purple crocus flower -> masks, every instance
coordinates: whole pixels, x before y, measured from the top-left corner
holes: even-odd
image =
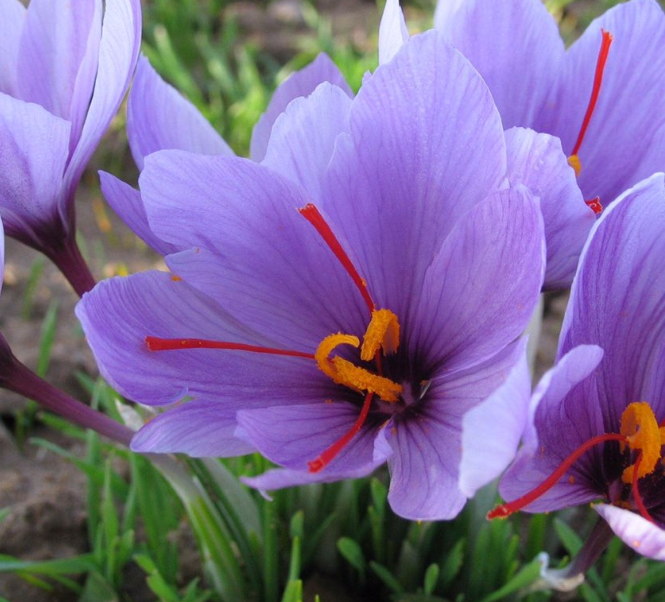
[[[594,508],[628,546],[648,557],[665,560],[665,474],[661,449],[665,439],[665,377],[663,371],[665,354],[665,182],[662,172],[640,183],[615,201],[598,221],[583,252],[562,329],[557,365],[544,377],[534,395],[523,447],[500,483],[500,492],[509,502],[490,512],[491,517],[505,516],[521,508],[529,512],[546,512],[601,499]],[[610,540],[596,533],[578,566],[583,572]]]
[[[117,0],[105,3],[100,0],[31,0],[27,10],[19,0],[3,0],[0,51],[0,211],[7,234],[44,253],[56,263],[80,295],[95,283],[75,243],[74,193],[84,169],[125,94],[138,54],[141,23],[139,0]]]
[[[273,127],[263,163],[232,157],[164,151],[146,155],[139,185],[150,231],[176,249],[164,259],[173,273],[151,272],[101,282],[76,308],[102,373],[126,396],[146,404],[167,408],[138,432],[131,446],[141,452],[182,452],[195,456],[234,456],[258,450],[281,467],[247,482],[262,489],[364,476],[387,460],[392,474],[389,501],[396,512],[411,519],[453,518],[473,492],[501,472],[511,459],[524,426],[530,386],[523,341],[517,340],[527,323],[542,284],[544,257],[542,221],[537,202],[524,186],[506,187],[506,145],[500,118],[485,84],[469,63],[434,31],[410,40],[389,63],[378,69],[353,100],[338,87],[323,83],[310,96],[291,103]]]

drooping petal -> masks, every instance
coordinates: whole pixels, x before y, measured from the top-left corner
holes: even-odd
[[[665,70],[665,15],[655,0],[634,0],[618,5],[594,21],[566,54],[556,93],[543,106],[543,112],[534,128],[558,136],[566,153],[572,152],[589,102],[601,40],[601,29],[609,31],[614,37],[605,69],[599,99],[579,153],[582,167],[579,182],[586,200],[599,196],[603,204],[608,205],[622,192],[642,179],[663,168],[665,161],[665,81],[661,75]]]
[[[378,53],[379,51],[379,66],[389,62],[409,38],[409,33],[405,22],[404,15],[399,4],[399,0],[387,0],[381,20],[379,30]]]
[[[322,83],[327,82],[339,87],[351,97],[352,93],[344,77],[336,66],[325,53],[321,53],[313,62],[304,68],[292,74],[277,88],[266,110],[257,123],[253,130],[250,148],[250,156],[255,161],[260,162],[264,159],[273,126],[278,117],[295,98],[308,96]]]
[[[17,96],[17,78],[18,72],[17,68],[20,40],[26,16],[25,6],[18,0],[0,0],[0,12],[2,19],[0,23],[0,92],[14,96]]]
[[[558,289],[570,287],[575,272],[580,253],[595,219],[594,212],[585,204],[574,173],[561,149],[561,143],[557,138],[522,128],[512,128],[506,132],[508,159],[508,177],[512,185],[520,183],[526,185],[535,197],[540,198],[540,207],[543,214],[547,252],[547,264],[544,289]]]
[[[190,283],[213,297],[232,315],[284,344],[313,352],[325,336],[340,331],[362,336],[367,325],[368,311],[349,276],[315,230],[297,211],[310,201],[303,189],[267,168],[246,159],[194,155],[178,151],[161,151],[146,158],[146,166],[140,178],[142,195],[151,228],[158,236],[180,247],[194,249],[167,258],[170,269]]]
[[[179,149],[201,154],[220,155],[230,155],[234,154],[228,145],[199,111],[173,87],[165,82],[152,67],[146,57],[141,57],[138,63],[127,107],[127,129],[130,146],[137,168],[143,170],[143,157],[158,150],[171,149]]]
[[[351,136],[341,135],[322,188],[323,206],[359,261],[358,268],[381,305],[388,307],[402,318],[421,286],[425,270],[459,217],[500,186],[505,170],[505,141],[498,113],[484,82],[463,56],[453,49],[435,32],[427,32],[409,40],[391,62],[380,67],[361,89],[350,110]]]
[[[561,463],[566,457],[591,438],[606,433],[600,406],[595,391],[594,373],[603,357],[603,351],[598,346],[584,345],[571,350],[543,377],[536,390],[531,401],[529,422],[523,440],[523,444],[514,463],[506,472],[501,481],[499,490],[504,499],[509,502],[517,499],[541,484]],[[577,461],[562,479],[546,493],[524,508],[529,512],[545,512],[591,501],[606,493],[606,480],[602,470],[602,445],[589,451]]]
[[[265,157],[262,164],[273,169],[294,182],[299,184],[308,191],[312,199],[319,199],[320,193],[321,179],[330,161],[337,137],[340,133],[348,131],[348,117],[352,99],[340,88],[324,82],[308,97],[294,99],[277,119],[273,127]]]
[[[170,404],[187,396],[202,402],[219,402],[244,408],[259,407],[276,403],[305,403],[324,398],[329,392],[331,381],[321,373],[312,359],[219,349],[181,349],[169,351],[150,351],[146,343],[147,336],[169,339],[193,338],[278,347],[276,342],[261,336],[233,320],[211,299],[166,273],[146,272],[123,278],[115,278],[101,282],[81,300],[76,311],[102,373],[123,395],[145,404],[156,405]]]
[[[641,555],[657,560],[665,561],[665,530],[647,520],[635,513],[615,506],[604,504],[598,504],[593,506],[600,516],[605,519],[616,535],[626,544]]]
[[[162,240],[151,231],[147,218],[140,192],[111,174],[100,171],[100,187],[105,198],[111,207],[128,226],[149,246],[162,255],[166,255],[180,250],[177,246]]]
[[[467,368],[485,361],[518,337],[527,325],[538,298],[544,271],[544,245],[542,219],[537,203],[525,188],[518,187],[497,193],[472,209],[461,218],[430,265],[413,315],[409,317],[408,342],[411,352],[420,354],[433,364],[430,370],[444,366],[447,371]]]
[[[597,344],[605,350],[606,356],[598,381],[598,393],[606,420],[611,424],[619,425],[621,413],[630,402],[643,400],[650,403],[659,421],[665,417],[665,374],[661,368],[665,363],[665,256],[665,182],[663,174],[656,174],[628,191],[607,209],[596,224],[580,259],[580,267],[574,283],[561,334],[559,354],[563,354],[574,346],[582,344]]]
[[[7,234],[25,242],[30,241],[40,243],[40,229],[55,230],[60,223],[58,215],[58,203],[68,151],[70,123],[53,115],[38,105],[21,101],[0,93],[0,211]]]
[[[64,199],[67,200],[76,186],[86,165],[116,112],[127,90],[138,56],[141,34],[141,11],[140,0],[117,0],[113,2],[106,2],[99,46],[99,57],[93,93],[77,146],[73,153],[66,172],[65,188],[68,192]]]
[[[455,2],[451,0],[439,0],[435,27],[444,33],[447,40],[460,50],[481,74],[492,92],[506,128],[517,126],[533,127],[539,109],[556,80],[560,63],[564,54],[564,46],[554,20],[541,0],[467,0]]]
[[[459,487],[462,493],[470,498],[475,495],[476,491],[499,476],[513,459],[515,454],[527,421],[531,389],[529,368],[526,353],[526,339],[522,339],[515,350],[517,361],[508,374],[504,383],[500,386],[486,399],[466,413],[462,419],[462,428],[461,443],[462,453],[460,467]]]
[[[248,454],[256,451],[255,447],[233,435],[237,426],[236,415],[237,407],[218,402],[191,401],[163,413],[152,419],[136,433],[130,446],[133,451],[145,453],[184,453],[192,457],[230,457]]]

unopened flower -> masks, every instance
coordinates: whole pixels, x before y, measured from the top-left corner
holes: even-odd
[[[500,492],[509,501],[490,512],[489,517],[503,517],[516,511],[543,512],[601,500],[594,508],[625,543],[644,556],[665,560],[665,477],[663,454],[665,439],[665,263],[665,186],[663,174],[657,174],[633,187],[612,204],[596,224],[581,257],[579,270],[574,282],[562,330],[557,365],[543,379],[532,400],[531,418],[518,457],[501,481]],[[593,559],[610,540],[597,534],[598,542],[584,553]]]
[[[509,463],[524,425],[530,386],[523,341],[518,341],[539,295],[544,265],[542,222],[537,202],[525,187],[505,187],[506,149],[500,119],[486,86],[467,61],[434,31],[409,41],[392,61],[376,71],[353,101],[336,87],[324,83],[310,96],[292,104],[274,125],[263,164],[240,158],[161,150],[146,157],[139,185],[150,231],[179,250],[164,258],[173,274],[150,272],[103,282],[81,300],[77,312],[103,374],[125,395],[144,404],[172,406],[145,426],[132,441],[135,451],[179,451],[195,456],[233,456],[258,450],[281,467],[249,481],[262,489],[366,475],[387,460],[391,471],[390,504],[402,516],[422,519],[453,518],[476,489],[495,477]]]
[[[141,25],[139,0],[117,0],[104,3],[100,0],[31,0],[27,9],[17,0],[3,2],[2,25],[2,52],[0,58],[0,211],[7,234],[44,253],[56,263],[80,294],[93,287],[94,281],[81,257],[75,242],[74,193],[83,171],[124,96],[137,58]]]

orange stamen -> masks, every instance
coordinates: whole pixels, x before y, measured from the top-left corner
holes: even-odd
[[[328,465],[355,436],[360,430],[364,424],[369,412],[373,396],[373,393],[369,392],[366,396],[360,413],[350,430],[339,439],[331,445],[315,459],[308,463],[309,472],[314,473],[319,472]]]
[[[328,224],[320,213],[315,205],[308,203],[306,206],[298,210],[303,217],[312,224],[317,231],[348,273],[361,294],[371,313],[375,310],[375,305],[368,290],[365,280],[360,275]]]
[[[638,486],[639,475],[640,471],[639,470],[643,455],[643,453],[640,453],[633,467],[632,480],[632,491],[634,500],[641,516],[650,522],[655,524],[655,521],[646,508],[642,499]]]
[[[200,348],[201,349],[213,349],[234,350],[295,357],[300,357],[315,360],[314,354],[297,351],[272,348],[229,342],[207,340],[203,339],[165,339],[146,335],[145,340],[146,345],[150,351],[162,351]]]

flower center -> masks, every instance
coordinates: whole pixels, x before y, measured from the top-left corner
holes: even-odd
[[[597,61],[592,89],[589,101],[576,142],[571,154],[568,158],[568,163],[574,170],[577,177],[579,177],[582,169],[582,165],[579,156],[579,152],[586,134],[600,94],[604,72],[613,38],[611,33],[601,28],[602,37],[601,44]],[[584,202],[597,214],[603,211],[601,206],[599,197]]]
[[[623,412],[620,424],[620,433],[610,433],[597,436],[587,441],[573,452],[538,486],[518,499],[498,506],[488,513],[487,519],[505,518],[511,514],[522,509],[539,498],[556,485],[574,463],[588,451],[597,445],[610,441],[618,441],[622,452],[628,451],[637,453],[634,463],[625,468],[621,478],[624,483],[631,486],[634,501],[640,514],[650,522],[654,522],[643,502],[638,486],[639,480],[655,472],[662,455],[660,450],[665,443],[665,426],[660,426],[648,402],[632,402]],[[619,505],[626,505],[621,501]]]

